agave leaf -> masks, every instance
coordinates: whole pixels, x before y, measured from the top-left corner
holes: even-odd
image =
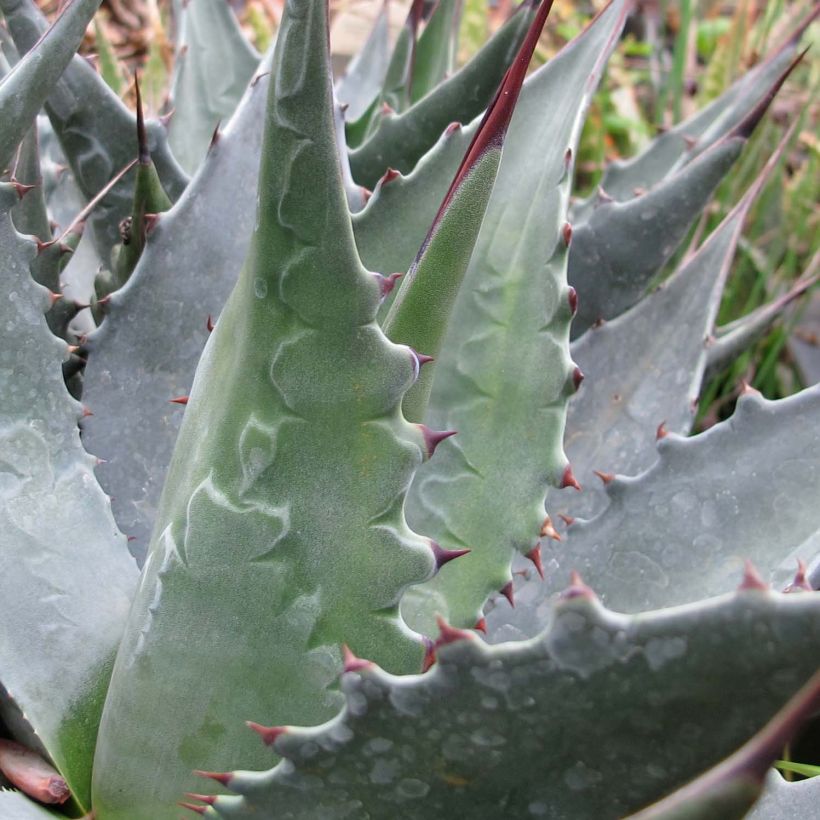
[[[562,446],[566,399],[574,391],[573,366],[569,358],[568,328],[572,313],[570,293],[566,286],[567,233],[564,228],[569,196],[571,161],[591,94],[624,22],[627,4],[619,1],[612,3],[578,39],[530,79],[527,96],[522,95],[507,138],[507,146],[477,244],[442,347],[425,424],[437,430],[457,430],[459,435],[441,444],[437,457],[416,474],[408,501],[408,519],[447,549],[472,549],[471,555],[444,571],[431,583],[409,593],[404,609],[415,628],[429,629],[430,620],[437,610],[458,626],[473,626],[488,595],[509,583],[511,560],[516,551],[526,553],[537,543],[544,518],[544,499],[548,485],[562,483],[567,465]]]
[[[7,362],[0,370],[0,471],[3,486],[0,526],[4,534],[0,565],[0,618],[5,625],[0,636],[0,681],[69,784],[80,805],[89,808],[90,769],[96,731],[108,677],[138,574],[111,516],[108,500],[93,477],[93,460],[81,447],[77,420],[83,409],[67,394],[60,369],[67,350],[48,330],[43,313],[49,303],[47,291],[31,279],[28,266],[36,250],[33,242],[17,235],[7,212],[17,196],[12,185],[0,185],[0,244],[4,251],[0,264],[7,291],[0,303],[0,325]]]
[[[396,112],[404,112],[410,106],[410,86],[412,78],[418,29],[422,21],[424,0],[411,0],[405,23],[400,31],[389,62],[379,102]]]
[[[463,0],[438,0],[424,29],[418,39],[415,51],[410,90],[411,103],[417,103],[421,98],[435,89],[454,69],[456,64],[458,32],[460,23]]]
[[[177,818],[176,800],[194,785],[192,767],[264,765],[269,756],[242,721],[293,718],[309,723],[327,719],[340,705],[334,681],[341,670],[340,643],[376,657],[392,671],[407,672],[420,669],[424,643],[401,622],[397,602],[405,586],[430,577],[438,559],[429,542],[409,531],[402,514],[403,497],[413,471],[424,455],[424,436],[400,416],[401,398],[417,376],[419,361],[410,349],[391,344],[374,321],[382,288],[358,261],[340,172],[334,132],[325,4],[309,0],[290,0],[279,31],[265,129],[258,222],[246,265],[208,343],[186,409],[140,588],[119,653],[103,717],[94,768],[94,809],[99,820]]]
[[[641,154],[627,160],[613,162],[608,165],[601,181],[601,186],[608,196],[620,202],[628,201],[641,191],[651,189],[665,177],[676,172],[739,126],[770,92],[773,85],[792,61],[798,42],[809,25],[820,12],[816,6],[779,47],[735,83],[717,99],[685,121],[657,137]],[[576,203],[573,209],[573,222],[583,221],[595,206],[595,197]]]
[[[494,641],[536,634],[548,609],[548,599],[560,590],[571,569],[580,570],[608,605],[630,613],[654,607],[670,606],[730,590],[745,559],[753,561],[764,579],[772,578],[780,564],[805,545],[810,545],[820,529],[820,515],[814,502],[820,465],[820,385],[779,401],[767,401],[754,391],[741,397],[732,418],[690,439],[671,434],[658,442],[658,460],[650,469],[634,478],[615,477],[606,487],[610,505],[594,519],[571,525],[562,544],[549,548],[544,557],[548,569],[545,581],[530,579],[516,589],[516,611],[497,607],[486,620]]]
[[[781,318],[785,309],[817,283],[820,275],[815,274],[798,279],[789,290],[767,304],[731,323],[717,329],[714,341],[707,349],[707,367],[703,381],[707,383],[768,331],[771,326]]]
[[[770,766],[804,723],[820,705],[820,673],[817,673],[772,719],[767,725],[734,754],[716,767],[657,803],[631,816],[628,820],[698,820],[712,817],[724,820],[742,820],[761,793]]]
[[[99,62],[100,75],[113,92],[119,96],[124,93],[122,72],[115,52],[106,32],[106,27],[100,24],[99,19],[94,20],[95,47]]]
[[[477,239],[496,177],[505,138],[531,58],[552,5],[552,0],[545,0],[540,6],[531,27],[469,147],[414,262],[403,281],[383,325],[385,332],[394,342],[405,344],[430,356],[437,356]],[[434,368],[431,363],[404,397],[403,411],[408,419],[419,422],[423,419],[433,379]]]
[[[173,154],[187,174],[193,174],[206,154],[215,129],[221,121],[227,121],[236,108],[259,64],[260,56],[247,40],[241,30],[233,10],[225,0],[193,0],[182,4],[181,16],[177,21],[180,28],[171,93],[172,116],[169,124],[168,138]]]
[[[792,136],[792,128],[744,196],[692,258],[656,290],[613,321],[591,329],[572,345],[572,356],[586,377],[580,393],[570,404],[565,442],[567,453],[584,492],[567,491],[549,496],[549,509],[576,517],[588,517],[606,505],[606,494],[594,471],[634,475],[648,468],[656,459],[655,434],[662,422],[666,431],[687,435],[694,420],[697,400],[707,361],[710,340],[723,291],[747,213],[777,165]]]
[[[132,538],[131,549],[140,560],[144,558],[164,478],[183,413],[169,400],[189,393],[197,363],[208,335],[208,316],[215,321],[247,255],[254,218],[265,95],[271,77],[264,75],[250,87],[234,118],[213,146],[186,193],[156,224],[127,286],[111,296],[103,325],[89,341],[89,361],[85,372],[83,400],[94,412],[83,428],[87,449],[106,460],[98,469],[100,483],[114,496],[113,511],[121,528]],[[264,73],[269,69],[269,59],[260,67]]]
[[[99,0],[74,0],[62,9],[51,26],[43,28],[42,35],[32,42],[27,54],[3,77],[0,89],[0,171],[8,167],[25,135],[34,124],[37,113],[54,85],[74,56],[89,23],[99,5]],[[6,13],[6,3],[2,7]]]
[[[288,727],[273,742],[274,751],[286,759],[267,773],[236,772],[224,780],[235,796],[219,796],[204,815],[228,818],[345,816],[436,820],[457,816],[486,820],[499,817],[619,818],[662,796],[726,757],[755,733],[815,673],[820,634],[817,596],[780,596],[754,590],[676,610],[627,617],[606,610],[577,586],[554,609],[549,628],[529,642],[490,647],[471,634],[444,627],[436,665],[428,675],[399,678],[363,662],[342,680],[348,704],[337,718],[314,730]],[[775,675],[777,685],[760,686]]]
[[[534,16],[533,0],[525,0],[518,12],[497,32],[469,62],[432,92],[402,113],[380,112],[376,130],[362,145],[351,151],[350,159],[353,176],[361,184],[371,189],[389,167],[407,174],[436,141],[452,121],[469,122],[481,112],[492,98],[507,68],[514,58]]]
[[[16,791],[0,789],[0,815],[5,820],[52,820],[63,816],[50,811],[35,803],[27,797]]]
[[[390,59],[389,28],[389,1],[385,0],[368,37],[361,49],[350,62],[345,73],[336,84],[336,97],[346,107],[345,117],[352,122],[361,118],[378,96],[385,78]]]
[[[98,194],[114,175],[134,158],[135,115],[129,111],[104,81],[82,57],[75,55],[46,102],[46,110],[83,195],[88,201]],[[90,217],[100,257],[108,264],[111,250],[119,241],[119,223],[130,213],[132,204],[133,173],[112,190]],[[18,49],[22,52],[28,51],[47,28],[47,21],[32,0],[0,0],[0,6]],[[177,199],[187,184],[187,178],[172,155],[168,147],[165,127],[159,121],[151,121],[147,125],[149,147],[166,191],[173,200]]]
[[[820,802],[820,777],[792,782],[786,781],[778,772],[772,771],[768,776],[762,797],[747,816],[747,820],[803,820],[810,817]]]

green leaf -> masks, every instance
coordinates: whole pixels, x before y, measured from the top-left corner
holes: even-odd
[[[0,789],[0,815],[5,820],[53,820],[61,816],[38,805],[17,791]]]
[[[752,591],[689,607],[631,617],[614,614],[589,598],[589,591],[575,586],[553,609],[549,628],[531,641],[490,647],[472,635],[444,627],[435,668],[425,676],[394,677],[366,662],[342,679],[348,705],[337,718],[314,730],[288,727],[273,741],[273,750],[286,759],[268,773],[236,772],[224,780],[235,796],[219,796],[205,817],[242,818],[281,816],[296,819],[351,816],[433,820],[460,816],[483,820],[505,817],[619,818],[668,793],[727,756],[754,734],[814,674],[820,641],[819,601],[813,596],[781,596]]]
[[[462,0],[438,0],[426,25],[418,39],[415,51],[410,90],[411,103],[415,103],[432,91],[454,70],[456,64],[458,31],[460,25]]]
[[[3,486],[0,525],[4,535],[0,563],[0,617],[5,625],[0,637],[0,681],[67,780],[79,803],[88,810],[91,762],[102,700],[138,574],[111,516],[108,500],[94,479],[92,458],[81,447],[77,421],[83,409],[66,392],[61,369],[66,346],[50,334],[43,313],[49,303],[46,290],[32,281],[28,265],[35,252],[34,243],[15,234],[7,210],[17,195],[10,185],[0,187],[0,245],[5,249],[0,264],[7,291],[0,303],[0,331],[7,361],[0,370],[0,481]]]
[[[135,115],[129,111],[83,57],[76,56],[70,63],[46,102],[46,110],[81,191],[86,200],[93,199],[112,177],[134,159]],[[89,220],[94,232],[98,252],[105,265],[109,263],[111,249],[120,242],[119,223],[130,213],[133,199],[133,172],[113,189],[94,211]],[[36,43],[47,26],[47,21],[32,0],[0,0],[0,6],[19,51],[26,52]],[[168,147],[165,127],[157,120],[147,124],[150,150],[166,191],[173,200],[177,199],[187,184],[187,178],[172,155]]]
[[[194,786],[193,767],[258,766],[270,758],[242,721],[294,718],[309,723],[327,719],[340,706],[335,681],[341,669],[340,643],[374,656],[394,672],[419,670],[425,648],[399,617],[398,602],[405,586],[431,577],[438,557],[430,544],[407,528],[402,512],[404,493],[424,451],[423,435],[401,417],[400,402],[418,373],[418,359],[409,349],[391,344],[375,322],[382,287],[358,261],[336,152],[325,5],[314,0],[290,0],[279,31],[265,125],[258,220],[246,266],[210,338],[196,375],[161,502],[149,556],[109,689],[95,761],[94,807],[97,820],[177,818],[176,801]]]
[[[123,78],[117,57],[107,36],[105,26],[101,25],[98,19],[94,19],[95,47],[99,61],[100,73],[103,79],[112,91],[119,96],[123,93]]]
[[[657,803],[631,816],[627,820],[702,820],[713,817],[722,820],[742,820],[762,791],[767,771],[776,756],[793,738],[802,725],[820,705],[820,673],[817,673],[772,719],[767,725],[734,754],[716,767]]]
[[[20,143],[27,132],[33,126],[37,113],[63,72],[74,56],[87,27],[99,5],[100,0],[73,0],[70,4],[65,5],[51,26],[43,30],[42,36],[33,43],[28,51],[0,82],[0,171],[8,167]],[[9,0],[2,5],[5,14]]]
[[[543,582],[533,578],[516,588],[517,609],[496,607],[486,618],[493,641],[533,635],[541,628],[547,602],[565,584],[571,570],[579,570],[610,607],[632,612],[657,607],[676,605],[732,589],[741,575],[744,559],[753,561],[766,581],[784,582],[780,566],[788,560],[793,573],[794,558],[814,559],[820,520],[816,504],[816,476],[820,467],[820,385],[779,401],[767,401],[754,392],[741,396],[733,417],[695,437],[684,438],[671,434],[658,442],[658,461],[637,477],[616,477],[605,487],[610,505],[594,519],[571,525],[561,545],[547,547],[543,560],[549,569]]]
[[[625,19],[625,2],[615,2],[572,44],[531,77],[513,118],[498,176],[470,265],[437,361],[433,391],[425,423],[437,430],[456,430],[459,434],[440,445],[436,458],[418,470],[408,501],[408,520],[447,549],[471,549],[471,554],[446,569],[431,583],[409,593],[405,605],[406,618],[423,631],[437,610],[458,626],[475,625],[487,596],[508,584],[513,554],[529,552],[537,543],[544,516],[544,500],[548,486],[562,482],[566,465],[562,443],[567,398],[575,391],[568,339],[571,304],[566,282],[567,235],[564,229],[570,191],[571,169],[568,159],[575,150],[589,99]]]
[[[481,112],[490,101],[506,70],[513,60],[533,18],[534,10],[528,0],[516,13],[461,70],[442,83],[432,92],[400,114],[382,113],[376,129],[365,143],[351,151],[350,158],[353,177],[361,184],[371,189],[389,167],[406,174],[436,141],[452,121],[469,122]]]
[[[182,4],[181,17],[177,22],[180,27],[171,92],[172,115],[169,126],[168,138],[173,154],[188,174],[193,174],[205,155],[216,127],[232,115],[259,64],[260,56],[243,35],[230,4],[223,0],[191,0]]]
[[[785,781],[777,772],[772,772],[767,779],[763,796],[747,816],[747,820],[800,820],[811,817],[820,801],[820,778],[791,782]]]

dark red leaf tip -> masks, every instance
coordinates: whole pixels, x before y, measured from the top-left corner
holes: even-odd
[[[169,399],[169,403],[174,403],[180,405],[187,405],[189,398],[188,396],[180,396]]]
[[[382,116],[386,116],[395,115],[395,111],[387,102],[383,102],[381,107],[380,112]]]
[[[539,533],[541,537],[547,537],[553,540],[561,541],[561,537],[554,526],[551,517],[547,514],[542,524]]]
[[[361,671],[376,665],[371,661],[360,658],[354,654],[347,644],[342,644],[343,668],[344,673]]]
[[[428,457],[432,458],[437,448],[441,442],[450,437],[456,435],[457,431],[435,431],[423,424],[415,425],[420,429],[423,436]]]
[[[486,619],[482,617],[483,618],[479,618],[473,628],[475,630],[486,634],[487,628]]]
[[[574,287],[570,286],[567,293],[567,298],[571,314],[573,317],[576,313],[578,308],[578,297],[576,289]]]
[[[208,314],[206,322],[206,328],[210,334],[214,329],[215,325],[212,316]]]
[[[807,578],[807,568],[804,560],[798,559],[797,563],[798,567],[793,580],[784,590],[785,593],[792,593],[806,591],[814,591]]]
[[[563,472],[561,482],[559,487],[562,488],[572,487],[578,491],[581,491],[581,486],[576,479],[573,473],[571,465],[567,464]]]
[[[399,278],[400,278],[405,274],[398,272],[385,276],[379,273],[374,273],[373,276],[375,277],[380,290],[381,299],[385,299],[393,290]]]
[[[585,378],[583,373],[579,367],[575,365],[572,375],[572,380],[574,388],[577,391]]]
[[[564,522],[568,527],[575,523],[575,518],[572,516],[560,513],[559,512],[559,516]]]
[[[593,470],[593,473],[602,481],[604,485],[608,485],[615,479],[615,475],[612,473],[597,470]]]
[[[12,184],[18,197],[21,201],[25,195],[36,187],[38,187],[35,185],[21,183],[16,180],[12,180]]]
[[[565,247],[569,248],[572,238],[572,227],[569,222],[565,222],[562,227],[562,237]]]
[[[541,553],[540,545],[536,544],[530,551],[526,553],[526,557],[533,563],[541,579],[544,579],[544,574]],[[558,537],[560,541],[560,536],[558,536]]]
[[[445,136],[450,136],[458,131],[460,131],[462,127],[462,123],[455,121],[450,123],[445,130]]]
[[[384,186],[388,184],[397,178],[401,176],[400,172],[392,168],[388,167],[388,168],[383,175],[379,181],[382,186]]]
[[[435,648],[462,640],[472,640],[473,636],[471,632],[454,627],[448,623],[443,617],[437,615],[436,621],[439,631],[439,636],[435,643]]]
[[[584,598],[589,600],[593,600],[597,597],[592,589],[585,583],[580,575],[577,571],[573,570],[570,577],[570,585],[560,595],[561,599],[568,600],[579,598]]]
[[[213,780],[227,787],[230,783],[233,777],[233,773],[223,772],[216,772],[200,770],[195,770],[193,773],[195,776],[208,779]]]
[[[503,595],[508,601],[513,608],[515,606],[514,599],[514,593],[513,582],[514,581],[510,580],[499,590],[501,595]]]
[[[197,805],[183,801],[179,801],[177,805],[185,809],[192,811],[201,815],[205,814],[207,810],[207,806],[203,806]]]
[[[763,580],[758,571],[751,561],[747,559],[744,565],[743,577],[738,589],[741,590],[769,590],[769,585]]]
[[[204,803],[211,806],[215,804],[217,799],[217,795],[209,795],[201,794],[197,793],[185,792],[185,797]]]
[[[434,664],[436,662],[435,647],[435,643],[425,636],[422,636],[422,641],[425,649],[422,661],[422,673],[426,673]]]
[[[662,421],[658,426],[656,430],[656,440],[660,440],[664,438],[668,435],[668,431],[666,425],[666,421]]]
[[[433,554],[437,569],[439,569],[444,565],[458,558],[470,553],[471,549],[462,549],[448,550],[441,547],[436,541],[429,540],[430,548]]]
[[[281,726],[276,726],[270,727],[251,721],[246,721],[246,725],[261,737],[265,745],[269,746],[275,743],[276,739],[288,731],[287,727]]]

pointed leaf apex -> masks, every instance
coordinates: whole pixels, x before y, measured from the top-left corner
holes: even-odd
[[[431,459],[440,443],[451,436],[456,435],[457,431],[435,431],[423,424],[415,425],[420,429],[423,436],[428,456]]]
[[[347,645],[348,644],[342,644],[343,666],[343,673],[356,672],[375,666],[374,662],[357,657]]]
[[[197,793],[185,792],[185,797],[204,803],[211,806],[215,804],[217,800],[217,795],[211,795],[201,794]]]
[[[668,436],[668,431],[666,425],[666,421],[662,421],[658,426],[656,430],[656,440],[660,440]]]
[[[565,247],[569,248],[572,238],[572,233],[573,233],[571,224],[568,222],[564,222],[562,229],[562,237]]]
[[[227,786],[229,785],[233,777],[233,773],[223,772],[215,772],[200,770],[194,770],[193,774],[198,777],[214,780],[222,785]]]
[[[513,608],[515,606],[514,599],[514,593],[513,582],[514,581],[510,580],[499,590],[501,595],[503,595],[508,601]]]
[[[268,727],[252,721],[246,721],[246,725],[261,737],[266,746],[270,746],[274,744],[277,738],[288,731],[287,727],[281,726]]]
[[[487,630],[487,624],[485,618],[481,617],[476,622],[473,628],[475,630],[486,634]]]
[[[530,551],[526,553],[526,557],[533,563],[541,579],[544,580],[544,574],[541,553],[539,544],[536,544]],[[561,537],[556,533],[559,541]]]
[[[464,549],[448,550],[441,547],[437,542],[430,540],[429,544],[435,560],[437,570],[451,561],[470,553],[471,549]]]
[[[758,590],[769,591],[769,586],[761,577],[758,571],[751,561],[747,559],[744,565],[744,571],[742,580],[738,588],[740,590]]]
[[[554,526],[551,518],[548,514],[544,520],[540,529],[539,534],[542,537],[547,537],[557,541],[561,541],[561,537]]]
[[[571,466],[568,463],[563,472],[561,482],[558,488],[563,488],[572,487],[580,492],[582,488],[574,476]]]
[[[190,803],[183,801],[177,802],[177,805],[185,809],[192,811],[201,815],[205,814],[207,810],[207,806],[201,806]]]
[[[614,473],[605,472],[597,470],[593,470],[593,473],[602,481],[604,485],[607,485],[614,481],[615,477]]]
[[[180,396],[169,399],[169,403],[174,403],[180,405],[187,405],[189,400],[189,396]]]

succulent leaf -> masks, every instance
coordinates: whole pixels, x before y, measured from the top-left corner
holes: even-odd
[[[791,140],[792,128],[744,196],[692,257],[652,293],[612,321],[593,327],[572,345],[572,355],[586,378],[577,399],[571,401],[567,418],[566,451],[585,492],[566,491],[549,495],[548,506],[556,512],[586,519],[606,505],[605,486],[595,478],[595,471],[615,471],[623,475],[634,475],[648,468],[656,459],[656,431],[662,422],[666,431],[686,435],[691,429],[720,301],[747,214]]]
[[[772,719],[767,725],[734,754],[716,767],[657,803],[631,816],[627,820],[697,820],[713,817],[723,820],[742,820],[761,793],[768,770],[783,748],[787,746],[804,722],[820,705],[820,673],[817,673]]]
[[[762,797],[747,816],[747,820],[801,820],[810,816],[820,802],[820,776],[793,782],[786,781],[778,772],[772,771],[768,776]]]
[[[135,117],[87,62],[81,56],[74,56],[46,102],[46,110],[83,195],[88,200],[92,199],[120,169],[134,158],[133,138],[136,128]],[[130,212],[133,200],[133,178],[129,175],[111,192],[92,214],[90,220],[100,258],[108,265],[111,249],[120,241],[119,224]],[[34,45],[48,26],[46,19],[32,0],[0,0],[0,7],[19,51],[24,53]],[[147,123],[149,147],[166,191],[173,200],[177,199],[187,185],[187,178],[170,152],[165,127],[157,120]]]
[[[556,602],[548,629],[529,642],[491,647],[469,634],[446,629],[437,652],[438,663],[424,676],[396,678],[371,665],[345,676],[346,709],[330,723],[311,729],[288,728],[273,741],[273,750],[286,759],[267,773],[236,772],[224,779],[233,796],[219,796],[205,816],[236,818],[267,816],[302,818],[356,816],[431,820],[462,815],[468,805],[471,819],[536,816],[618,818],[664,795],[720,761],[751,737],[815,673],[820,634],[817,596],[785,596],[751,590],[693,606],[632,617],[614,614],[586,595]],[[758,685],[777,676],[777,686]]]
[[[83,408],[67,394],[60,369],[67,348],[49,332],[43,313],[49,304],[48,292],[31,279],[28,265],[35,252],[34,242],[16,235],[7,211],[18,196],[11,185],[1,185],[0,234],[2,280],[10,284],[9,297],[0,301],[0,326],[7,363],[0,370],[0,471],[4,479],[0,523],[4,545],[0,557],[0,618],[5,625],[0,636],[0,682],[65,777],[80,804],[89,808],[90,769],[97,727],[108,678],[137,579],[136,568],[113,521],[107,498],[93,477],[93,460],[81,447],[77,422]]]
[[[25,135],[34,124],[37,113],[54,85],[74,56],[87,26],[99,5],[99,0],[73,0],[60,11],[52,25],[44,29],[41,37],[31,44],[30,50],[11,69],[3,78],[0,86],[0,171],[8,167]],[[5,14],[7,5],[2,6]]]
[[[441,351],[425,424],[436,430],[457,430],[459,434],[441,445],[435,459],[419,468],[408,501],[408,520],[447,549],[469,548],[472,554],[407,595],[405,613],[413,626],[425,632],[437,610],[457,627],[470,627],[477,621],[486,598],[510,581],[510,565],[515,552],[526,553],[537,543],[544,518],[544,500],[548,485],[561,483],[567,465],[562,446],[566,401],[574,389],[567,331],[572,314],[566,282],[567,234],[565,228],[571,175],[571,159],[594,86],[623,25],[627,4],[618,0],[610,5],[578,39],[530,78],[526,95],[522,94],[507,139],[507,145],[476,248],[472,258]]]
[[[437,0],[427,24],[418,39],[415,51],[410,90],[411,103],[415,103],[432,91],[451,74],[456,64],[458,32],[461,16],[463,0]]]
[[[260,210],[248,261],[207,345],[187,405],[141,584],[119,652],[106,704],[95,761],[94,809],[99,820],[176,818],[176,799],[197,786],[190,769],[264,765],[269,755],[243,721],[297,720],[310,723],[327,719],[340,706],[335,681],[342,669],[341,642],[398,673],[420,670],[425,646],[401,621],[397,605],[404,588],[432,576],[438,559],[433,547],[406,527],[402,510],[404,494],[425,447],[421,433],[401,417],[400,403],[419,371],[414,352],[389,342],[374,320],[381,295],[378,282],[358,261],[336,150],[328,54],[326,5],[312,0],[290,0],[279,31],[267,115],[260,183]]]
[[[163,217],[152,232],[127,287],[111,296],[103,325],[89,341],[90,354],[84,380],[84,400],[94,413],[84,424],[84,440],[88,450],[106,461],[97,470],[101,483],[114,498],[113,509],[119,525],[133,540],[129,546],[141,562],[144,558],[163,483],[181,421],[180,409],[169,400],[190,393],[193,375],[209,333],[207,321],[218,317],[248,252],[253,225],[266,90],[270,82],[268,58],[260,68],[264,75],[251,86],[233,119],[212,148],[184,196]],[[208,208],[207,203],[218,201],[219,208]]]
[[[769,402],[753,391],[741,396],[733,417],[690,439],[671,434],[658,441],[658,460],[649,470],[634,478],[617,477],[606,486],[610,506],[590,521],[573,523],[557,549],[545,544],[544,564],[550,567],[545,580],[531,578],[516,588],[517,609],[497,608],[487,615],[488,634],[494,642],[538,633],[551,597],[559,593],[571,569],[578,569],[609,606],[628,612],[675,605],[727,591],[735,585],[745,560],[752,560],[766,581],[782,578],[777,571],[784,561],[799,557],[813,561],[820,521],[816,503],[817,474],[820,469],[820,385],[783,400]]]
[[[59,815],[38,805],[18,791],[5,790],[0,787],[0,815],[6,820],[54,820],[65,815]]]
[[[469,122],[480,113],[491,100],[507,69],[515,57],[535,14],[531,0],[526,0],[518,11],[482,48],[469,62],[434,90],[402,113],[384,113],[372,135],[363,144],[351,151],[350,158],[352,173],[357,182],[372,189],[388,167],[407,174],[437,140],[452,121]]]
[[[193,174],[206,154],[215,128],[233,114],[260,62],[260,56],[243,35],[230,4],[221,0],[195,0],[182,4],[178,23],[180,30],[171,91],[172,114],[169,124],[168,139],[174,155],[187,174]]]

